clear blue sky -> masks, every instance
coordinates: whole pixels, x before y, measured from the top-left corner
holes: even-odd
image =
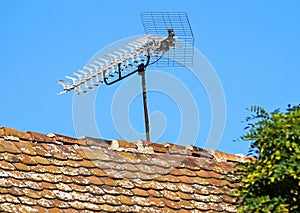
[[[72,116],[72,94],[56,95],[60,88],[55,82],[68,74],[80,68],[96,53],[105,46],[124,38],[144,33],[139,14],[143,11],[182,11],[188,13],[195,39],[195,46],[210,61],[219,77],[224,90],[227,106],[227,117],[226,126],[219,150],[231,153],[248,153],[248,143],[234,143],[233,140],[243,133],[244,124],[240,122],[249,114],[244,108],[254,105],[260,105],[269,110],[279,108],[283,109],[289,104],[299,104],[300,36],[300,1],[201,1],[197,0],[183,1],[176,0],[170,1],[109,1],[89,0],[85,1],[53,0],[1,0],[0,5],[0,64],[1,74],[0,87],[1,91],[0,118],[0,125],[24,131],[30,130],[45,133],[54,132],[75,137]],[[98,125],[106,138],[120,138],[112,124],[108,115],[110,98],[119,86],[114,86],[100,91],[96,106],[105,111],[105,116],[96,113]],[[160,141],[173,141],[180,122],[177,118],[176,110],[167,110],[159,105],[155,99],[160,100],[164,98],[154,93],[149,95],[149,111],[160,111],[172,120]],[[203,90],[203,100],[199,100],[201,123],[203,130],[196,145],[202,146],[209,130],[209,103]],[[142,113],[138,97],[133,103],[132,109],[140,109],[129,113],[133,126],[143,131],[143,117],[137,118],[136,114]],[[190,81],[187,87],[191,90],[204,89]],[[166,104],[173,105],[172,101],[165,97]]]

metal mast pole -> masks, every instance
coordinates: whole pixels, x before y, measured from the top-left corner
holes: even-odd
[[[138,66],[138,72],[140,76],[141,74],[142,86],[143,98],[144,116],[145,121],[146,139],[148,141],[150,141],[150,127],[148,111],[147,100],[146,82],[145,74],[146,68],[145,70],[145,66],[142,62],[142,64]]]

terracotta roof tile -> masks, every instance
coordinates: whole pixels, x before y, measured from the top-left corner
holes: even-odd
[[[86,137],[78,139],[52,133],[47,135],[34,132],[20,132],[3,126],[0,130],[0,210],[11,212],[102,212],[184,212],[236,212],[235,202],[237,198],[231,194],[231,190],[240,184],[239,179],[226,174],[234,168],[234,164],[240,161],[253,160],[241,155],[232,155],[217,151],[207,151],[194,146],[181,146],[169,143],[158,144],[141,140],[136,143],[119,140],[110,141]]]
[[[184,175],[184,171],[181,169],[174,168],[170,169],[168,173],[175,176],[180,176]]]
[[[1,147],[4,151],[5,152],[15,154],[21,153],[21,152],[15,144],[16,143],[14,143],[10,141],[0,141]]]
[[[37,205],[43,207],[47,208],[51,208],[55,207],[53,200],[45,199],[46,198],[42,198],[37,200]]]
[[[33,147],[32,146],[32,142],[26,141],[18,141],[20,142],[16,143],[15,144],[22,153],[30,155],[37,155],[37,154]]]
[[[117,183],[120,187],[128,189],[131,189],[135,187],[135,184],[130,181],[126,179],[121,179],[123,180],[116,180]]]
[[[177,184],[179,190],[183,192],[190,193],[194,193],[194,188],[188,184],[180,183]]]
[[[55,199],[56,197],[56,196],[52,190],[44,189],[42,192],[42,197],[51,199]]]
[[[148,199],[151,205],[157,207],[164,207],[165,206],[164,202],[160,199],[155,197],[149,197]]]
[[[4,160],[8,162],[14,163],[21,162],[20,156],[15,154],[9,153],[3,153],[0,155],[2,160]]]
[[[1,144],[2,139],[1,141],[0,139],[0,153],[6,152],[4,148]]]
[[[4,179],[8,182],[9,186],[9,187],[14,186],[14,187],[18,187],[22,188],[26,186],[23,180],[20,180],[12,178],[7,178],[9,179]],[[1,184],[1,180],[0,178],[0,182]]]
[[[138,196],[133,196],[132,199],[137,205],[144,207],[151,206],[151,204],[146,198]]]
[[[128,171],[124,170],[126,171],[119,171],[120,176],[121,175],[126,179],[135,179],[142,176],[144,174],[133,172]],[[143,176],[147,176],[149,175],[145,175]]]
[[[131,190],[134,194],[134,195],[138,196],[145,197],[149,196],[149,193],[146,191],[142,189],[136,188],[135,188]]]
[[[99,178],[105,185],[114,186],[118,186],[118,182],[117,184],[116,180],[106,177],[99,177]]]
[[[105,140],[98,138],[94,138],[85,136],[80,138],[82,142],[83,141],[86,144],[84,145],[92,146],[94,145],[99,146],[105,148],[107,148],[111,146],[111,141],[109,140]]]
[[[24,188],[23,191],[26,196],[29,197],[36,199],[42,198],[43,196],[42,197],[42,192],[40,191],[27,188]]]
[[[158,144],[146,141],[143,140],[144,144],[148,144],[147,145],[152,147],[154,152],[159,153],[166,153],[168,150],[168,148],[162,144]]]
[[[102,170],[98,168],[93,168],[88,170],[92,173],[90,174],[100,177],[104,177],[108,176],[108,174]],[[89,169],[89,166],[85,166],[88,167]]]
[[[15,170],[15,166],[14,168],[13,164],[10,163],[6,161],[1,160],[3,161],[0,161],[0,168],[4,170]]]
[[[38,163],[33,157],[22,153],[23,154],[19,154],[18,157],[22,163],[26,164],[27,165],[37,165]]]
[[[74,138],[61,135],[57,134],[52,135],[54,136],[55,141],[62,142],[68,144],[74,144],[83,145],[87,144],[82,140],[79,140]]]
[[[121,195],[116,199],[120,200],[121,203],[125,205],[130,205],[130,206],[135,204],[135,202],[130,198],[132,197],[124,196],[125,195]]]
[[[26,171],[31,171],[31,168],[28,166],[22,163],[15,163],[14,166],[15,166],[17,170]]]
[[[63,209],[71,207],[70,206],[66,201],[62,201],[58,199],[54,199],[53,202],[55,206],[56,207],[60,209]]]
[[[43,143],[42,145],[45,150],[49,153],[51,154],[51,156],[59,160],[66,160],[68,159],[68,155],[69,153],[62,152],[64,151],[61,149],[62,145],[58,145],[54,144]]]
[[[36,200],[30,197],[22,196],[20,197],[19,198],[20,202],[25,205],[36,205]]]
[[[40,144],[30,143],[32,144],[32,148],[37,154],[37,155],[45,157],[51,157],[52,155],[46,151],[44,147],[43,148],[42,144]]]
[[[167,174],[169,175],[159,175],[154,178],[154,180],[161,182],[169,182],[176,183],[180,182],[180,179],[175,176],[171,175]]]
[[[80,185],[72,183],[67,185],[71,187],[73,191],[82,192],[88,192],[90,188],[93,188],[98,187],[93,185],[89,186]]]
[[[161,192],[164,197],[170,200],[177,201],[181,200],[181,197],[177,196],[179,195],[174,192],[167,190],[162,190]]]
[[[191,177],[185,176],[179,176],[178,178],[180,182],[190,184],[194,183],[193,179]]]
[[[142,189],[151,189],[160,190],[164,189],[163,185],[156,181],[152,180],[150,181],[141,181],[135,182],[135,186]]]
[[[178,203],[181,209],[185,209],[190,210],[194,209],[194,207],[190,201],[184,200],[180,200]]]
[[[17,187],[10,187],[12,188],[7,188],[7,193],[8,193],[14,196],[20,196],[24,195],[24,193],[22,189]]]
[[[177,210],[181,208],[181,207],[178,202],[172,201],[164,198],[160,199],[163,201],[166,206],[172,209],[176,209]]]
[[[160,182],[160,186],[161,184],[163,188],[168,190],[171,191],[178,191],[178,188],[176,184],[168,182]]]
[[[28,133],[30,134],[33,141],[45,142],[54,143],[55,141],[55,139],[47,136],[47,135],[35,132],[33,132],[29,131]]]
[[[177,191],[176,194],[182,199],[187,200],[191,200],[193,195],[189,193],[185,193],[181,191]]]
[[[0,132],[0,137],[10,136],[17,137],[21,139],[28,140],[32,140],[32,138],[30,134],[28,133],[23,132],[16,130],[6,127],[1,127]]]
[[[215,157],[217,161],[222,162],[230,161],[234,162],[238,162],[241,161],[239,157],[235,155],[231,155],[223,152],[217,151],[213,151],[211,152],[214,157]]]
[[[160,191],[152,189],[148,190],[149,195],[153,196],[154,197],[160,198],[163,197],[163,196]]]

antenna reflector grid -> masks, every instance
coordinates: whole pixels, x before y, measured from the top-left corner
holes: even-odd
[[[173,48],[166,52],[164,56],[160,60],[155,63],[157,67],[180,67],[185,66],[189,67],[193,66],[194,46],[194,38],[188,17],[186,12],[143,12],[140,14],[145,32],[145,34],[157,36],[158,37],[162,37],[166,35],[169,29],[173,30],[176,36],[180,37],[175,43],[176,48]],[[181,63],[177,62],[180,61]]]

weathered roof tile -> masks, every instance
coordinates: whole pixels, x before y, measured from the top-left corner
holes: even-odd
[[[46,149],[41,145],[43,144],[32,143],[32,148],[37,154],[38,155],[40,156],[51,157],[52,155],[46,151]]]
[[[53,200],[42,198],[37,200],[37,205],[47,208],[50,208],[55,207]]]
[[[138,181],[136,182],[135,180],[135,186],[142,189],[151,189],[160,190],[164,189],[163,185],[160,184],[160,183],[153,180],[149,181]]]
[[[150,206],[151,206],[151,204],[146,198],[137,196],[133,196],[132,199],[136,204],[143,207]]]
[[[22,153],[30,155],[37,155],[37,153],[32,146],[32,142],[26,141],[18,141],[20,142],[16,143],[15,144]]]
[[[172,209],[174,209],[179,210],[181,207],[178,202],[177,202],[163,198],[161,200],[163,201],[166,206]]]
[[[24,181],[25,186],[30,189],[37,190],[43,190],[42,186],[40,182],[30,181],[31,180],[28,180]]]
[[[42,197],[51,199],[55,199],[56,197],[56,196],[52,190],[44,189],[43,189],[42,193]]]
[[[53,156],[51,157],[53,157],[59,160],[64,160],[68,159],[68,154],[70,153],[66,153],[61,150],[62,145],[51,144],[43,143],[42,145],[45,150]]]
[[[163,197],[163,196],[160,191],[154,190],[155,189],[151,189],[149,190],[148,191],[149,195],[150,195],[154,197],[160,198]]]
[[[174,192],[166,190],[162,190],[161,192],[165,198],[170,200],[177,201],[181,200],[181,198]]]
[[[0,157],[2,161],[3,160],[4,160],[8,162],[14,163],[21,162],[21,160],[19,156],[20,155],[9,153],[5,152],[7,153],[1,153]]]
[[[7,193],[8,193],[14,196],[20,196],[24,195],[24,193],[22,189],[17,187],[10,187],[12,188],[7,188]]]
[[[57,134],[54,134],[54,137],[55,141],[64,142],[62,143],[70,144],[74,144],[83,145],[87,144],[82,140],[79,140],[74,138],[61,135]]]
[[[31,198],[31,197],[30,197],[23,196],[19,197],[20,202],[25,205],[36,205],[36,199]]]
[[[46,142],[50,143],[54,143],[55,141],[55,139],[47,136],[48,135],[40,134],[42,133],[33,132],[29,131],[28,133],[30,134],[33,141]]]
[[[22,163],[14,163],[14,167],[18,170],[25,171],[31,171],[31,168],[28,166]]]
[[[158,175],[153,179],[160,182],[169,182],[176,183],[180,182],[180,179],[175,176],[171,175],[167,174],[169,175]]]
[[[43,196],[41,191],[39,191],[27,188],[24,188],[23,191],[26,196],[36,199],[42,198]]]
[[[21,139],[28,140],[32,140],[32,138],[30,134],[28,133],[23,132],[16,130],[6,127],[1,127],[0,132],[0,137],[7,136],[12,136],[17,137]]]
[[[94,188],[98,186],[91,185],[89,186],[74,184],[76,183],[72,183],[67,185],[71,187],[73,191],[82,192],[88,192],[90,188]]]
[[[114,186],[118,186],[118,182],[117,184],[116,180],[106,177],[99,177],[99,178],[105,185]]]
[[[125,205],[133,205],[136,203],[131,199],[132,198],[127,196],[121,195],[119,196],[118,197],[118,201],[119,199],[121,203]]]
[[[0,160],[0,168],[6,170],[14,170],[17,169],[13,166],[14,165],[10,163],[2,160],[1,162]]]
[[[146,191],[142,189],[136,188],[135,188],[131,190],[134,194],[134,195],[138,196],[145,197],[149,196],[149,193]]]
[[[57,207],[59,209],[65,209],[70,207],[70,206],[65,198],[64,201],[58,199],[54,199],[53,202],[56,208]],[[62,197],[61,195],[60,197]]]
[[[23,154],[19,154],[18,156],[19,158],[22,162],[23,163],[27,165],[37,165],[38,163],[34,158],[34,157],[28,155],[21,153]]]
[[[181,176],[177,178],[181,181],[179,182],[181,182],[189,184],[192,184],[193,183],[193,179],[191,177],[185,176]]]
[[[178,183],[177,185],[179,190],[183,192],[190,193],[194,193],[194,188],[191,186],[187,184],[182,183]]]
[[[101,181],[102,180],[95,176],[90,176],[86,177],[86,178],[90,184],[97,185],[102,185],[105,184]]]
[[[164,207],[165,206],[164,202],[160,199],[155,197],[149,197],[148,199],[151,205],[157,207]]]
[[[168,182],[160,182],[160,186],[161,184],[163,188],[168,190],[171,191],[178,191],[178,188],[176,184]]]
[[[194,209],[194,207],[190,201],[185,200],[181,200],[178,202],[178,206],[179,205],[181,209],[185,209],[190,210]]]
[[[1,139],[0,141],[0,153],[6,152],[4,148],[1,144]]]
[[[22,188],[26,186],[23,180],[16,179],[14,178],[10,178],[13,176],[9,176],[11,177],[6,179],[5,180],[9,186],[9,187],[13,186]],[[0,185],[1,183],[1,178],[0,180]]]
[[[127,179],[124,179],[120,180],[116,180],[116,182],[120,187],[128,189],[131,189],[135,187],[135,186],[136,185]]]
[[[192,194],[183,192],[181,191],[177,191],[176,194],[182,199],[187,200],[191,200],[192,198]]]
[[[92,168],[94,169],[90,169],[91,174],[92,174],[99,177],[105,177],[109,175],[104,171],[100,169],[96,168]]]
[[[21,153],[21,152],[17,146],[15,145],[16,144],[10,141],[5,141],[5,143],[0,141],[1,148],[5,151],[5,152],[15,154]]]
[[[115,206],[116,205],[120,205],[123,203],[118,199],[116,198],[118,197],[109,194],[105,194],[102,196],[103,198],[106,202],[107,203]]]

